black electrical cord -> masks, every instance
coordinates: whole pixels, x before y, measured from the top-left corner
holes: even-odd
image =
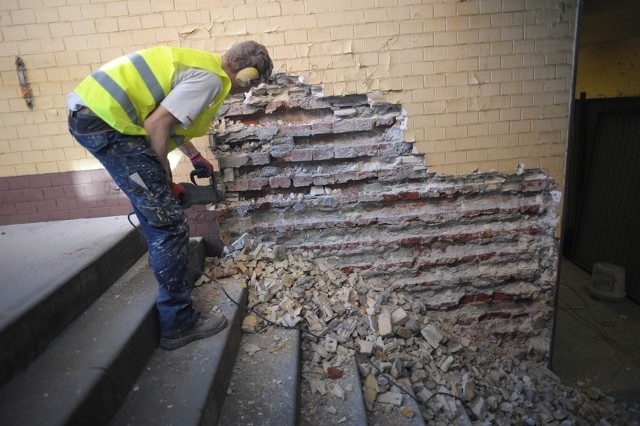
[[[192,266],[188,266],[193,270],[201,274],[217,286],[231,302],[235,304],[239,307],[255,314],[269,324],[283,329],[296,330],[304,334],[307,334],[319,340],[323,337],[315,334],[308,330],[301,327],[283,325],[270,320],[251,307],[243,305],[232,298],[228,293],[222,284],[219,283],[215,278]],[[384,376],[390,383],[412,399],[419,405],[421,405],[420,401],[411,393],[398,383],[394,381],[391,377],[372,362],[368,362],[379,374]],[[470,408],[467,400],[447,392],[435,392],[425,401],[425,405],[433,398],[438,395],[448,396],[456,399],[460,401],[470,417],[474,421],[478,420],[473,412]],[[340,345],[349,350],[353,350],[360,355],[366,355],[356,349],[355,345],[352,347],[344,343],[339,342]]]
[[[216,279],[198,268],[189,265],[188,267],[200,274],[216,285],[230,301],[240,308],[253,313],[267,323],[276,327],[291,330],[296,330],[303,334],[309,335],[318,340],[323,337],[301,327],[283,325],[270,320],[253,308],[236,301]],[[434,392],[424,403],[425,406],[432,398],[439,395],[448,396],[460,401],[470,418],[474,421],[478,420],[469,405],[467,400],[447,392]],[[407,395],[418,404],[418,406],[422,405],[416,397],[402,386],[396,382],[391,377],[372,362],[368,362],[379,374],[384,376],[391,384],[399,389],[401,393]],[[356,354],[367,356],[367,355],[357,350],[354,344],[352,347],[344,343],[339,342],[340,345],[349,350],[354,350]],[[129,223],[143,235],[142,231],[131,221],[131,216],[136,213],[132,212],[127,215]]]

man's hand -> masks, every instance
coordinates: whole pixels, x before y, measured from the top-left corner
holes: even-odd
[[[191,163],[192,162],[193,166],[196,171],[196,176],[200,178],[208,177],[212,176],[214,169],[213,165],[198,152],[196,155],[190,158]]]
[[[186,196],[187,192],[185,188],[181,185],[173,182],[169,182],[170,189],[172,194],[179,204],[183,204],[183,197]]]

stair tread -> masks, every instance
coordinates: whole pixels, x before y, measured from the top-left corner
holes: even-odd
[[[6,383],[41,353],[53,339],[135,263],[146,251],[146,243],[137,230],[133,228],[124,217],[80,220],[1,227],[0,243],[4,249],[0,262],[2,281],[0,288],[0,387]]]
[[[94,259],[98,259],[111,247],[116,244],[131,232],[136,232],[128,222],[125,216],[37,223],[29,224],[0,226],[2,233],[1,243],[4,248],[0,263],[0,268],[3,272],[0,287],[0,329],[4,328],[14,317],[19,315],[44,298],[56,287],[64,283],[89,265]]]
[[[247,425],[252,424],[285,426],[297,424],[297,417],[300,376],[299,375],[300,352],[299,331],[279,328],[270,328],[266,332],[243,334],[239,354],[234,367],[228,394],[225,399],[219,425]]]
[[[123,397],[135,377],[147,358],[144,354],[157,345],[157,322],[154,309],[157,292],[157,284],[148,265],[148,257],[144,255],[79,317],[62,332],[28,368],[17,375],[0,390],[0,410],[3,414],[3,424],[44,424],[51,425],[67,423],[71,420],[110,414],[118,400]],[[97,388],[104,394],[94,395]],[[83,408],[87,400],[92,401]]]
[[[125,400],[111,421],[111,425],[144,424],[178,424],[182,425],[215,424],[220,412],[240,341],[242,319],[244,312],[224,296],[220,290],[212,292],[215,304],[227,318],[228,324],[223,331],[209,338],[199,340],[172,351],[157,349]],[[246,303],[247,290],[236,281],[230,280],[223,284],[230,296],[242,303]]]

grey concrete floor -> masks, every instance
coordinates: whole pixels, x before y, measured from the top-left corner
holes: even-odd
[[[628,299],[618,303],[593,299],[589,291],[592,276],[563,257],[561,261],[559,295],[551,368],[566,384],[581,389],[596,387],[601,391],[636,410],[640,409],[640,305]]]
[[[76,275],[134,229],[125,216],[69,220],[0,226],[0,329],[4,328],[18,317],[49,296],[54,289]]]

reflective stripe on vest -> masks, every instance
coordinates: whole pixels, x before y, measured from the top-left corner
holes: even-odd
[[[99,69],[93,74],[93,78],[116,100],[127,114],[132,123],[139,125],[143,124],[139,122],[137,113],[128,95],[111,77]],[[165,95],[163,90],[158,80],[145,60],[139,53],[134,53],[127,56],[139,73],[157,105],[164,99]]]
[[[222,79],[222,87],[220,92],[208,107],[203,110],[187,129],[177,125],[172,127],[170,134],[175,143],[179,145],[186,139],[205,134],[215,113],[231,89],[231,82],[222,68],[220,57],[207,52],[184,48],[157,47],[147,49],[116,59],[95,72],[80,83],[76,90],[87,106],[105,121],[120,132],[133,135],[146,135],[142,122],[160,103],[171,89],[171,81],[178,66],[204,69],[217,75]]]
[[[111,77],[101,70],[97,70],[92,76],[120,105],[127,114],[132,123],[141,126],[141,124],[138,119],[137,113],[128,95]]]

